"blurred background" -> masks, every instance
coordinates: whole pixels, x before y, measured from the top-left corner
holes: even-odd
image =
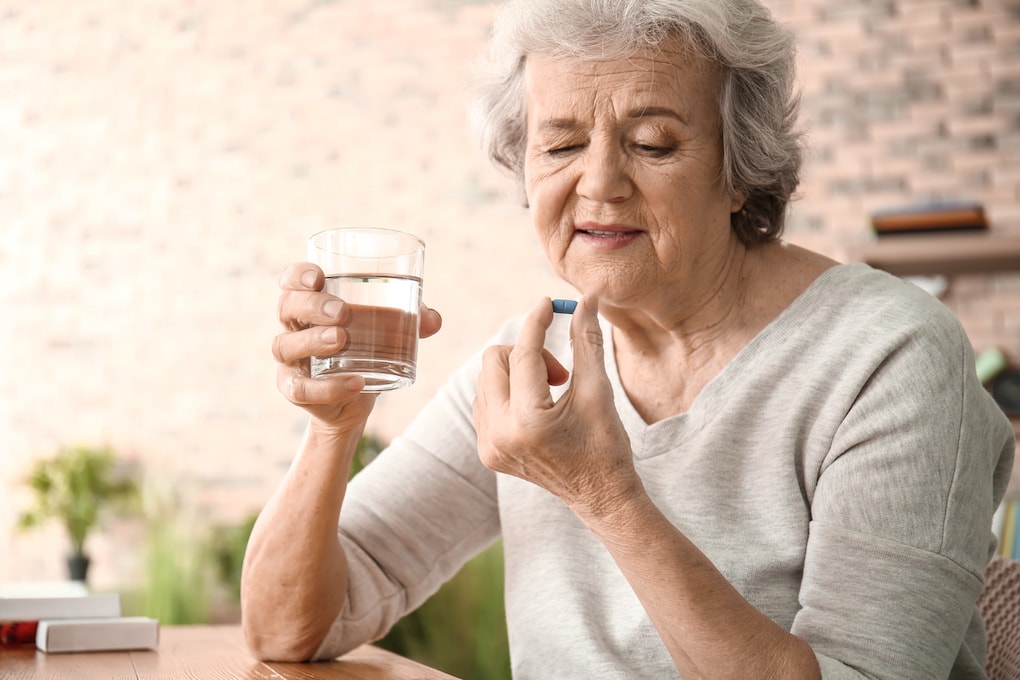
[[[512,185],[486,163],[472,141],[465,114],[471,63],[484,47],[494,4],[461,0],[254,0],[202,3],[195,0],[33,0],[0,0],[0,498],[0,582],[65,579],[68,540],[58,521],[23,532],[17,518],[34,500],[26,479],[34,463],[67,446],[107,447],[139,481],[142,502],[127,517],[110,517],[87,538],[92,589],[134,593],[166,622],[236,618],[228,566],[243,550],[246,528],[289,464],[306,419],[276,392],[270,342],[276,331],[277,276],[288,263],[305,258],[305,237],[324,228],[346,225],[389,226],[418,233],[427,243],[425,297],[445,317],[442,334],[422,344],[417,385],[382,397],[367,427],[372,443],[385,444],[441,385],[448,372],[478,350],[503,319],[527,311],[538,297],[573,295],[548,269]],[[797,32],[804,124],[811,144],[800,194],[789,219],[787,239],[847,261],[875,243],[869,220],[874,211],[935,200],[973,200],[985,208],[991,238],[1020,237],[1020,3],[1016,0],[771,0],[765,3]],[[980,266],[948,277],[942,299],[959,316],[977,350],[1001,349],[1009,365],[1020,360],[1020,275],[1006,266],[984,272]],[[463,635],[479,635],[483,616],[446,604],[446,619],[465,619]],[[490,560],[472,591],[501,607]],[[153,592],[175,592],[176,604],[153,610]]]

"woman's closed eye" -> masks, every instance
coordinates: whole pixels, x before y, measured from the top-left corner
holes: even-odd
[[[634,143],[632,146],[638,153],[656,158],[664,157],[672,153],[676,148],[672,145],[661,145],[645,143]]]
[[[675,146],[665,146],[650,144],[644,144],[636,143],[631,145],[635,151],[641,154],[657,158],[666,156],[670,154],[675,150]],[[550,148],[545,151],[550,157],[559,157],[569,155],[581,150],[586,146],[583,144],[570,144]]]
[[[581,150],[584,146],[583,144],[564,144],[547,149],[546,153],[550,156],[555,157],[564,156]]]

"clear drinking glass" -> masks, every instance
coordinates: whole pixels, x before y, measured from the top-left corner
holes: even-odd
[[[395,230],[375,228],[337,228],[311,235],[308,244],[309,260],[319,266],[325,274],[324,291],[343,299],[351,308],[350,322],[345,326],[349,339],[344,349],[332,356],[311,358],[311,377],[356,373],[365,377],[365,392],[379,392],[409,386],[415,381],[425,244],[416,236]]]

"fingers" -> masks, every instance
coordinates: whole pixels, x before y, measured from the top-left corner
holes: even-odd
[[[310,263],[295,263],[282,272],[279,282],[281,289],[278,312],[284,331],[275,337],[272,344],[272,353],[278,363],[276,380],[278,390],[291,402],[304,408],[313,418],[333,425],[358,421],[362,427],[375,401],[375,396],[362,393],[365,386],[364,378],[354,374],[323,376],[314,379],[309,376],[310,356],[331,356],[343,350],[349,342],[349,334],[344,326],[350,322],[352,310],[343,300],[323,292],[324,278],[321,269]],[[433,318],[425,324],[435,332],[442,323]]]
[[[510,390],[515,402],[525,409],[550,407],[553,403],[549,388],[550,371],[547,367],[547,359],[558,364],[544,348],[546,333],[553,319],[551,300],[544,297],[527,316],[518,335],[517,341],[509,355],[509,370]]]
[[[566,369],[552,353],[543,348],[543,359],[545,363],[547,374],[547,381],[549,385],[554,386],[564,385],[570,376],[570,372]]]
[[[280,279],[281,292],[278,309],[278,316],[282,326],[288,330],[295,331],[314,325],[343,325],[349,320],[350,310],[344,302],[337,297],[320,292],[324,282],[323,274],[316,265],[309,263],[298,263],[288,266],[282,273]]]
[[[552,404],[548,386],[563,385],[571,374],[544,346],[546,332],[552,320],[550,299],[544,297],[528,316],[514,346],[496,346],[488,348],[483,357],[483,368],[479,388],[489,394],[494,402],[505,405],[509,402],[511,392],[523,399],[530,405],[537,403],[543,405]]]
[[[491,410],[495,413],[505,413],[510,400],[510,388],[509,379],[510,369],[508,360],[512,347],[503,345],[494,345],[485,349],[482,358],[482,369],[479,375],[475,414],[479,413],[479,406],[485,405],[485,411]]]
[[[442,323],[442,317],[437,311],[422,305],[420,315],[420,327],[419,334],[421,338],[426,338],[435,334],[441,329]]]
[[[336,297],[319,292],[323,283],[322,271],[311,263],[297,263],[286,268],[280,278],[281,293],[278,311],[280,322],[285,331],[274,338],[272,348],[273,357],[282,364],[294,364],[315,356],[331,355],[341,350],[348,342],[349,338],[343,326],[350,320],[351,310],[343,301]]]
[[[585,295],[579,301],[571,322],[571,343],[573,354],[573,389],[576,390],[591,386],[599,385],[608,379],[605,371],[604,354],[604,340],[598,318],[598,298],[593,295]]]
[[[284,364],[294,364],[314,356],[330,356],[343,350],[349,342],[349,335],[343,327],[331,326],[316,326],[302,330],[286,332],[279,334],[273,339],[272,348],[273,355],[277,362]]]
[[[547,298],[543,298],[532,311],[521,330],[516,346],[521,349],[518,358],[526,356],[530,361],[534,359],[533,352],[539,352],[545,368],[545,372],[542,379],[549,385],[560,385],[566,382],[569,377],[569,372],[545,346],[546,335],[553,321],[552,306],[551,301]],[[531,323],[533,319],[536,323]]]
[[[517,338],[516,347],[522,347],[531,351],[539,351],[544,345],[546,332],[553,321],[552,301],[547,297],[541,299],[532,309],[525,319]]]
[[[335,404],[356,397],[364,387],[364,378],[356,374],[338,375],[313,379],[290,367],[281,365],[277,372],[277,388],[288,400],[297,405]]]
[[[293,290],[321,290],[324,283],[324,276],[321,270],[317,265],[307,262],[298,262],[287,266],[281,274],[279,284],[281,288]]]

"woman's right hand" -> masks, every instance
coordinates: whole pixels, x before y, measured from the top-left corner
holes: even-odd
[[[272,352],[278,363],[277,387],[288,400],[309,412],[313,418],[313,427],[321,426],[336,432],[349,431],[363,426],[374,404],[377,395],[363,392],[364,378],[354,374],[314,378],[310,377],[310,357],[334,355],[346,345],[348,336],[344,326],[350,321],[351,308],[341,299],[323,292],[324,276],[320,268],[309,262],[300,262],[288,266],[281,275],[278,314],[283,331],[274,338]],[[427,337],[440,330],[442,320],[437,312],[424,306],[421,311],[420,336]]]
[[[363,426],[374,403],[374,395],[363,393],[364,379],[357,375],[338,375],[315,379],[310,376],[310,357],[334,355],[345,346],[348,336],[344,327],[350,318],[350,308],[343,300],[323,292],[324,277],[320,268],[311,263],[300,262],[288,266],[281,275],[278,315],[283,330],[273,340],[272,351],[277,363],[277,387],[288,400],[309,412],[318,423],[331,429]]]

